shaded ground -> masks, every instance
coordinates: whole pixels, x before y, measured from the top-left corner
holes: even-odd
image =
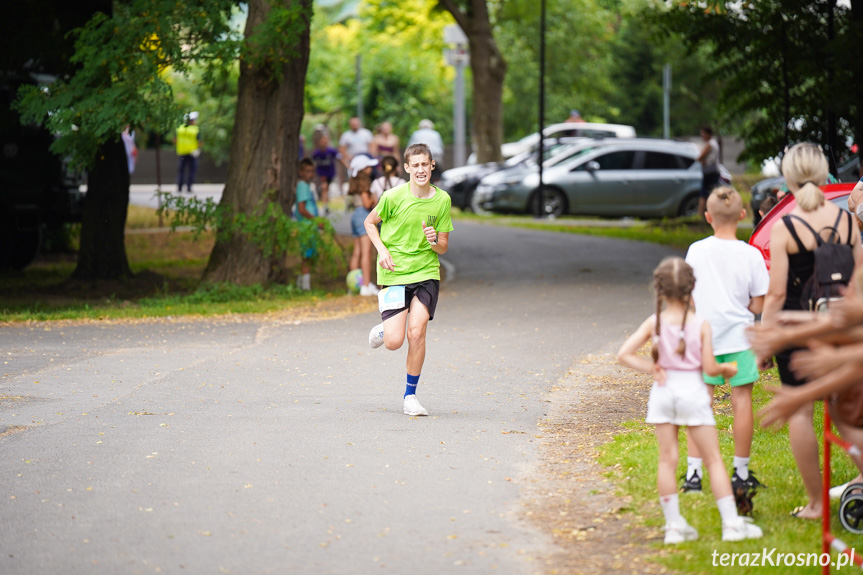
[[[598,448],[619,433],[623,422],[644,417],[650,386],[646,378],[620,366],[612,355],[594,356],[590,355],[577,361],[563,380],[551,390],[548,399],[550,405],[547,417],[538,423],[543,440],[537,472],[523,492],[523,506],[527,517],[545,531],[551,532],[561,552],[545,560],[544,572],[548,574],[593,574],[666,573],[667,569],[648,559],[666,552],[650,546],[662,540],[662,532],[631,525],[631,514],[643,511],[630,508],[630,500],[615,494],[615,486],[606,476],[606,468],[597,463]]]

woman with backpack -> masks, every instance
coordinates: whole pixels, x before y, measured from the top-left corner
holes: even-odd
[[[810,143],[800,143],[787,150],[782,162],[782,173],[797,205],[781,223],[773,226],[770,239],[770,280],[762,315],[762,323],[768,325],[782,320],[782,312],[809,310],[821,295],[822,287],[815,276],[816,250],[825,243],[833,244],[829,260],[840,261],[823,262],[823,249],[819,255],[821,267],[833,265],[841,266],[841,261],[859,262],[862,256],[856,220],[849,213],[826,201],[818,183],[826,181],[828,173],[828,163],[820,146]],[[814,402],[808,402],[789,418],[789,442],[808,497],[808,503],[791,511],[793,516],[805,519],[820,519],[822,512],[819,449],[813,425]],[[788,349],[776,354],[775,358],[782,386],[800,386],[806,382],[795,376],[789,365],[791,355],[796,349]],[[843,269],[825,275],[843,276],[846,284],[853,270]]]

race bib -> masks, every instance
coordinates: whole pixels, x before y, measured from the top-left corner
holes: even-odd
[[[380,312],[403,309],[405,306],[405,286],[390,286],[381,290],[378,294]]]

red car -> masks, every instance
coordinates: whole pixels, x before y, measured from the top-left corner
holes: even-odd
[[[770,234],[772,226],[795,207],[796,203],[793,194],[788,193],[769,211],[755,228],[749,240],[749,244],[757,248],[762,254],[769,270],[770,264]],[[848,196],[857,183],[841,183],[821,186],[826,198],[842,209],[848,210]]]

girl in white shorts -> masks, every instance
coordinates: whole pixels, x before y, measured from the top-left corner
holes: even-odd
[[[710,323],[688,313],[695,281],[692,268],[679,257],[665,258],[653,273],[657,299],[656,310],[627,340],[618,353],[618,359],[624,365],[655,376],[648,403],[646,422],[654,424],[659,447],[658,486],[660,502],[666,522],[664,540],[667,545],[697,539],[698,533],[680,514],[676,481],[679,425],[688,426],[691,437],[703,455],[704,464],[711,478],[711,486],[722,520],[722,540],[733,541],[761,537],[762,531],[747,518],[738,516],[729,478],[722,462],[709,393],[703,379],[702,373],[730,378],[736,373],[736,366],[729,363],[718,364],[713,357]],[[637,354],[639,348],[652,339],[652,360]]]

